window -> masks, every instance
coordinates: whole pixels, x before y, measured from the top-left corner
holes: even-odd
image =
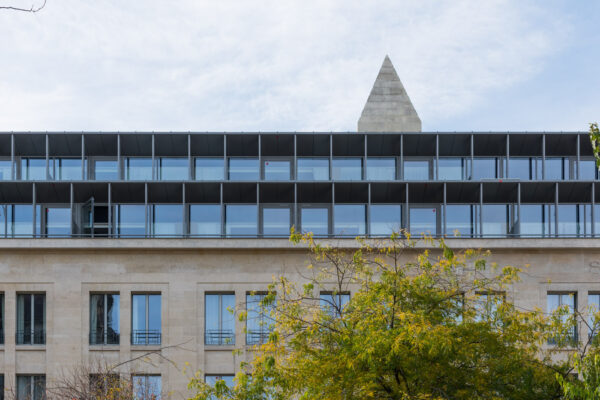
[[[400,232],[402,225],[401,226],[402,212],[401,205],[397,204],[372,204],[370,207],[370,234],[373,236],[389,236],[394,232]]]
[[[567,322],[571,318],[577,307],[576,296],[576,292],[568,292],[564,293],[548,293],[547,298],[548,303],[547,306],[547,310],[550,315],[552,313],[561,307],[567,308],[567,314],[563,315],[563,322]],[[576,326],[572,326],[571,337],[570,339],[574,342],[577,340],[577,335]],[[556,344],[556,339],[550,339],[548,344]]]
[[[246,343],[249,345],[261,344],[267,342],[272,327],[273,321],[270,315],[273,306],[269,306],[261,307],[261,303],[267,295],[263,293],[261,294],[247,294],[246,301],[247,314],[246,329]]]
[[[238,236],[242,237],[247,236],[256,236],[258,233],[257,221],[258,223],[258,209],[257,205],[226,205],[225,211],[226,221],[226,233],[228,237],[234,237]]]
[[[33,220],[34,216],[34,207],[31,205],[8,205],[6,209],[7,227],[7,235],[13,237],[30,237],[40,233],[41,210],[41,206],[36,206],[35,213],[35,232],[34,229],[34,224]]]
[[[240,181],[255,181],[259,180],[259,160],[256,158],[229,158],[229,180]]]
[[[324,292],[320,292],[320,305],[321,309],[332,317],[340,317],[343,309],[350,300],[350,293],[340,293]]]
[[[218,181],[224,179],[224,158],[207,158],[204,157],[200,158],[195,158],[195,179],[203,181]]]
[[[120,298],[119,294],[90,294],[90,345],[102,345],[119,344],[120,339],[119,318],[119,312]]]
[[[425,207],[411,206],[409,218],[410,224],[410,233],[414,235],[420,235],[437,236],[438,207]]]
[[[132,378],[132,382],[136,400],[159,400],[161,397],[162,388],[161,375],[134,375]]]
[[[126,180],[137,180],[148,181],[153,179],[152,166],[152,158],[133,157],[125,158],[126,174]]]
[[[25,344],[30,345],[45,344],[45,294],[27,294],[17,294],[17,319],[16,344],[21,345]]]
[[[600,310],[600,294],[596,293],[589,293],[588,296],[588,305],[589,311],[588,322],[589,326],[588,331],[588,336],[596,336],[600,328],[600,319],[596,319],[596,315]]]
[[[591,206],[582,204],[558,204],[558,236],[569,237],[583,236],[587,234],[591,234]]]
[[[297,180],[312,181],[320,181],[329,180],[329,159],[323,158],[298,158],[297,163]]]
[[[46,171],[46,158],[21,158],[21,180],[47,180]]]
[[[542,204],[521,204],[520,209],[520,235],[527,237],[543,237],[551,235],[554,231],[554,205]]]
[[[338,236],[350,236],[354,237],[365,234],[365,221],[366,223],[365,205],[359,204],[336,204],[334,207],[334,234]]]
[[[580,159],[579,166],[579,180],[595,180],[596,178],[597,170],[596,163],[594,159]]]
[[[461,180],[465,179],[466,165],[466,161],[464,158],[455,157],[451,158],[439,158],[438,171],[438,180]]]
[[[93,166],[93,179],[96,180],[105,180],[103,181],[117,180],[119,179],[118,172],[118,160],[93,160],[92,164]]]
[[[5,313],[4,294],[0,292],[0,344],[4,344],[5,340],[5,334],[4,336],[5,330],[5,320],[4,322]],[[1,396],[0,399],[1,400]]]
[[[45,385],[45,375],[17,375],[17,391],[16,396],[17,400],[41,400],[45,399],[46,390]]]
[[[473,158],[472,178],[473,180],[490,179],[494,179],[500,176],[498,163],[497,158],[493,157],[481,158],[483,157]]]
[[[221,236],[221,206],[217,204],[194,204],[189,207],[190,213],[190,235],[202,237],[211,236]]]
[[[4,374],[0,374],[0,400],[4,400],[5,383],[4,380]]]
[[[156,204],[151,206],[151,219],[152,235],[155,237],[173,237],[182,236],[184,231],[183,222],[183,205],[165,204]]]
[[[229,310],[233,310],[235,306],[235,294],[205,294],[205,345],[222,345],[235,344],[235,321],[233,313]]]
[[[509,157],[509,178],[514,179],[525,180],[529,180],[533,178],[531,172],[532,168],[531,161],[529,157]]]
[[[176,181],[187,180],[189,177],[189,159],[180,157],[176,158],[166,157],[161,157],[157,159],[158,163],[158,174],[159,180],[167,180]]]
[[[215,385],[217,381],[224,381],[225,384],[229,387],[233,387],[234,385],[234,376],[235,375],[232,374],[228,375],[205,375],[205,382],[209,385],[214,386]]]
[[[71,227],[72,221],[70,208],[62,207],[47,207],[45,210],[45,228],[44,232],[47,237],[66,237],[70,236],[72,231]]]
[[[280,207],[264,206],[262,209],[262,227],[264,236],[290,236],[291,214],[291,210],[289,206]]]
[[[490,293],[476,293],[476,297],[474,306],[476,312],[475,316],[475,320],[478,321],[494,320],[499,306],[505,299],[505,294],[500,292],[492,292]]]
[[[110,397],[110,398],[114,398],[112,393],[109,394],[109,391],[115,391],[121,388],[121,381],[120,377],[118,373],[104,373],[102,374],[90,374],[89,378],[90,390],[91,391],[90,395],[92,399],[102,399]]]
[[[332,162],[332,178],[335,180],[344,180],[349,181],[362,179],[362,158],[334,158]]]
[[[134,345],[161,345],[161,294],[134,294],[132,297],[132,338],[131,343]]]
[[[559,180],[568,179],[569,173],[568,163],[568,159],[560,157],[546,157],[544,167],[545,165],[545,171],[544,180]]]
[[[11,160],[0,160],[0,180],[12,180],[11,169],[12,171],[11,164],[12,166]]]
[[[50,178],[56,180],[80,180],[84,177],[87,166],[87,162],[85,159],[82,164],[81,158],[55,158],[49,160]]]
[[[291,162],[288,160],[264,160],[263,163],[263,168],[264,180],[273,181],[286,181],[290,180],[291,176]]]
[[[301,232],[312,232],[316,236],[326,236],[329,232],[328,228],[329,224],[329,209],[324,207],[303,207],[301,210]]]
[[[512,223],[512,207],[505,204],[483,204],[482,213],[482,232],[484,237],[503,237],[511,233],[513,228]]]
[[[145,205],[134,205],[128,204],[126,205],[119,205],[115,206],[116,234],[120,237],[142,237],[146,235],[145,227],[146,221]]]
[[[446,235],[452,236],[471,237],[476,234],[476,227],[474,215],[475,209],[472,205],[464,204],[448,204],[446,207]]]
[[[426,181],[431,179],[431,160],[416,160],[404,159],[404,180]]]
[[[366,161],[366,180],[378,181],[395,180],[396,178],[396,158],[379,158],[369,157]]]

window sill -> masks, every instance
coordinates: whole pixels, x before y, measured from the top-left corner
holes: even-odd
[[[34,345],[26,344],[18,344],[20,345],[16,345],[16,350],[19,351],[46,351],[46,345],[38,344],[32,344]]]

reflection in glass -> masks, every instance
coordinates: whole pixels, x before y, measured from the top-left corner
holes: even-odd
[[[226,205],[225,211],[226,223],[226,232],[227,236],[253,236],[257,235],[258,231],[257,223],[258,219],[257,205]]]
[[[193,236],[217,236],[221,235],[221,206],[217,204],[194,204],[190,206],[190,234]]]
[[[50,178],[56,180],[81,180],[84,175],[87,168],[87,160],[84,160],[82,171],[82,160],[79,158],[55,158],[49,160],[50,163],[49,168]]]
[[[526,180],[530,180],[532,175],[531,174],[531,162],[529,157],[509,157],[509,178],[513,179]]]
[[[103,344],[119,344],[119,337],[120,333],[119,324],[119,312],[120,296],[117,294],[90,294],[90,345]]]
[[[439,158],[439,169],[438,167],[439,180],[463,180],[465,176],[466,168],[466,159],[459,157],[450,158],[450,157],[444,158]]]
[[[274,307],[271,305],[261,304],[265,298],[266,294],[247,294],[246,301],[247,318],[246,321],[246,344],[250,345],[261,344],[266,342],[272,329],[273,321],[271,314]]]
[[[30,237],[41,233],[41,206],[37,205],[35,215],[36,219],[35,224],[35,233],[33,224],[34,210],[33,205],[20,204],[18,205],[10,205],[6,207],[7,212],[8,236],[19,237]]]
[[[231,345],[235,344],[235,319],[232,312],[235,307],[235,294],[205,294],[205,345]]]
[[[297,171],[297,179],[299,180],[314,181],[329,180],[329,160],[324,158],[298,158],[297,162],[298,166]]]
[[[183,205],[177,204],[156,204],[151,206],[151,212],[152,234],[156,237],[174,237],[183,235]]]
[[[370,234],[374,236],[389,236],[394,232],[400,232],[402,227],[401,222],[402,211],[401,210],[401,205],[397,204],[372,204],[370,207]]]
[[[289,236],[290,234],[291,211],[289,207],[264,207],[262,211],[263,227],[263,234],[266,236]]]
[[[334,158],[332,161],[332,174],[334,180],[362,180],[362,158]]]
[[[119,205],[115,206],[116,235],[120,237],[141,237],[145,236],[145,205],[131,205]]]
[[[473,180],[490,179],[494,179],[499,177],[499,175],[497,159],[493,157],[478,157],[473,159],[472,178]]]
[[[119,179],[118,174],[118,160],[94,160],[93,162],[94,168],[93,166],[94,175],[93,179],[98,180],[106,180],[106,181]]]
[[[366,160],[366,179],[376,181],[383,180],[396,180],[396,158],[370,157]]]
[[[135,394],[135,400],[159,400],[161,397],[162,387],[161,376],[157,375],[133,375],[132,378],[132,384]]]
[[[0,160],[0,180],[10,180],[12,179],[11,174],[11,161],[9,160]]]
[[[302,232],[312,232],[316,236],[320,235],[324,236],[328,234],[328,223],[329,217],[328,208],[301,208],[301,226]]]
[[[134,294],[132,297],[132,339],[131,343],[135,345],[157,345],[161,343],[161,294]]]
[[[328,314],[333,318],[341,316],[343,310],[346,305],[350,300],[350,293],[337,293],[335,294],[327,292],[320,292],[320,306],[322,310]]]
[[[46,180],[46,158],[21,158],[21,180]]]
[[[418,235],[426,235],[437,236],[437,207],[411,207],[409,216],[410,226],[410,233]]]
[[[224,158],[203,158],[195,158],[195,179],[203,181],[209,181],[224,180]]]
[[[559,204],[558,209],[558,232],[559,236],[582,236],[591,234],[591,205],[587,204]]]
[[[404,159],[404,180],[416,180],[425,181],[431,179],[430,166],[430,160],[408,160]]]
[[[596,165],[595,160],[591,159],[581,159],[579,163],[579,180],[596,180],[596,173],[597,169]]]
[[[475,209],[472,205],[464,204],[446,204],[446,235],[464,237],[473,237],[476,233],[475,214]]]
[[[16,344],[45,344],[45,294],[41,293],[33,294],[17,294],[17,315]]]
[[[71,228],[72,223],[71,216],[71,208],[51,208],[49,207],[45,209],[46,213],[45,218],[45,234],[49,237],[66,237],[70,235],[72,231]]]
[[[291,162],[287,160],[267,160],[263,162],[264,174],[264,179],[270,181],[285,181],[290,180],[291,172]]]
[[[234,385],[234,375],[206,375],[205,378],[205,382],[209,385],[214,386],[218,380],[222,380],[229,387],[233,387]]]
[[[256,158],[229,158],[229,180],[248,181],[254,181],[259,180],[259,160]]]
[[[545,180],[564,180],[566,175],[568,178],[568,160],[561,157],[545,157]]]
[[[543,237],[552,235],[554,231],[554,205],[544,204],[521,204],[520,209],[520,227],[522,236],[539,237]]]
[[[189,162],[187,158],[181,158],[161,157],[157,159],[159,171],[159,180],[166,180],[179,181],[188,179],[189,171]]]
[[[359,204],[336,204],[334,207],[334,234],[338,236],[350,236],[354,237],[365,234],[365,224],[366,218],[365,209],[366,209],[365,205]]]
[[[45,375],[17,375],[17,381],[16,400],[42,400],[46,398],[45,394],[46,394]]]
[[[506,204],[483,204],[482,213],[482,232],[484,237],[503,237],[510,233],[512,229],[511,208]]]
[[[126,176],[126,180],[148,180],[148,181],[153,179],[152,168],[152,158],[133,157],[125,158]]]

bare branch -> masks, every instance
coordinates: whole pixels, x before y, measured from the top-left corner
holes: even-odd
[[[36,7],[33,3],[29,9],[11,6],[0,6],[0,10],[5,9],[3,10],[8,10],[24,12],[36,13],[42,10],[46,5],[47,0],[44,0],[42,4],[41,5]]]

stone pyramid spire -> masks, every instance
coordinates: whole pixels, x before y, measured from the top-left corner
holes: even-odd
[[[421,132],[421,121],[417,113],[388,56],[386,55],[380,70],[358,122],[358,132]]]

